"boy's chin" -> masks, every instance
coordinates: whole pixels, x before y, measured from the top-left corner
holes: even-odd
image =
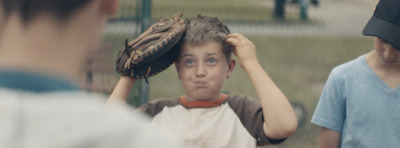
[[[215,97],[220,95],[210,95],[212,96],[204,95],[197,95],[189,98],[191,98],[191,99],[187,101],[214,101],[219,99],[219,97]]]

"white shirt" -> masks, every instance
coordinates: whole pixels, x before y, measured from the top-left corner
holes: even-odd
[[[180,139],[161,131],[149,127],[149,122],[148,118],[139,113],[135,113],[129,108],[120,104],[116,104],[109,106],[105,106],[105,97],[99,95],[95,95],[79,91],[60,91],[43,93],[39,93],[6,89],[0,88],[0,148],[7,148],[95,148],[149,148],[153,147],[174,148],[179,147],[181,143]]]

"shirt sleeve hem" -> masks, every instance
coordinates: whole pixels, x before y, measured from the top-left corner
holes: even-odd
[[[333,123],[321,120],[319,120],[312,118],[311,123],[312,123],[319,126],[330,129],[331,130],[338,131],[336,132],[341,132],[342,130],[342,128],[338,126]]]

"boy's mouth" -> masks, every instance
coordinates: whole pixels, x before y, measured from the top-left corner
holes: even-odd
[[[194,84],[197,86],[201,87],[206,86],[207,82],[201,81],[196,81]]]
[[[383,62],[387,64],[393,64],[397,63],[398,60],[394,59],[383,59]]]

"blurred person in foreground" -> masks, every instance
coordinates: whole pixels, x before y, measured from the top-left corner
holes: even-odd
[[[366,148],[392,148],[399,147],[400,143],[400,37],[400,0],[381,0],[378,4],[372,17],[363,30],[363,34],[367,36],[373,36],[374,44],[374,50],[363,55],[349,62],[338,66],[333,69],[326,83],[311,122],[322,127],[319,142],[319,147],[324,148],[334,147],[351,148],[359,147]]]
[[[175,67],[183,88],[186,93],[179,97],[168,99],[158,99],[141,106],[137,109],[153,117],[151,126],[169,129],[171,133],[175,133],[183,138],[185,147],[198,148],[207,148],[211,147],[226,148],[254,148],[260,145],[273,144],[279,144],[296,131],[297,127],[297,119],[288,100],[264,70],[257,58],[256,49],[253,43],[244,36],[236,33],[231,34],[227,26],[217,18],[199,15],[188,20],[187,29],[180,44],[176,45],[179,49],[175,63]],[[243,95],[228,95],[220,92],[225,80],[231,77],[236,61],[230,57],[232,53],[236,55],[242,68],[246,70],[257,93],[258,99]],[[131,89],[136,80],[128,76],[122,76],[109,100],[126,100]]]
[[[113,15],[117,12],[118,0],[0,0],[0,143],[0,147],[5,148],[21,147],[42,148],[122,148],[135,147],[139,148],[160,147],[179,147],[180,140],[166,133],[162,133],[148,126],[149,120],[141,114],[134,113],[125,106],[116,104],[105,107],[105,100],[104,96],[90,94],[79,90],[73,82],[77,77],[81,63],[88,52],[98,46],[102,35],[102,31],[108,17]]]

